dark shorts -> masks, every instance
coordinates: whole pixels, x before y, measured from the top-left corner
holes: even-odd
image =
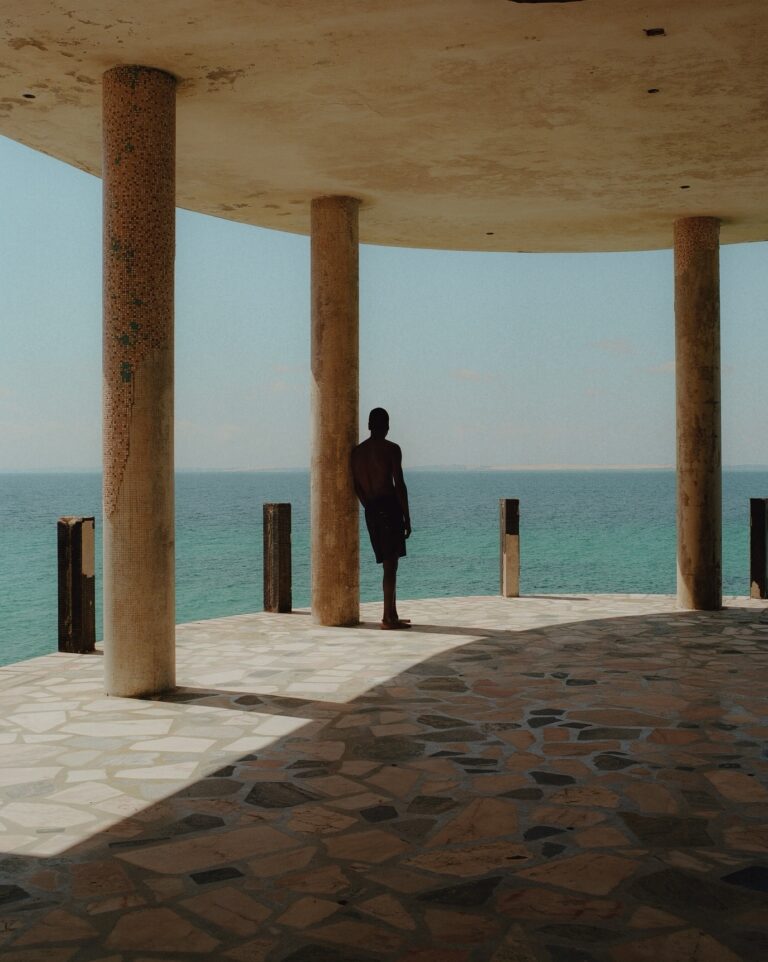
[[[395,495],[389,495],[376,499],[365,508],[365,518],[372,546],[377,563],[406,556],[404,519],[402,509]]]

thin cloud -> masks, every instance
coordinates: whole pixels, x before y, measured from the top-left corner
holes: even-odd
[[[660,374],[674,374],[676,365],[674,360],[664,362],[645,368],[649,373]]]
[[[273,371],[278,374],[304,374],[308,368],[305,364],[287,363],[280,363],[276,362],[272,364]]]
[[[231,423],[208,423],[185,419],[179,419],[176,423],[176,432],[181,440],[206,440],[218,442],[229,443],[243,434],[243,426]]]
[[[605,353],[616,355],[629,355],[635,353],[635,347],[629,339],[623,338],[606,338],[592,342],[592,346]]]
[[[460,368],[455,370],[451,373],[453,378],[461,381],[482,382],[488,381],[492,379],[492,375],[468,368]]]

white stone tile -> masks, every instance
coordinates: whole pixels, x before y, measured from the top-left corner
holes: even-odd
[[[133,751],[157,751],[171,753],[203,753],[215,743],[215,739],[210,739],[190,737],[168,736],[168,737],[137,742],[129,747]]]
[[[139,799],[122,793],[119,797],[115,797],[99,803],[93,806],[100,811],[125,818],[129,818],[134,815],[144,810],[148,807],[148,802],[144,799]]]
[[[70,723],[64,726],[62,730],[69,733],[91,736],[98,738],[125,737],[133,739],[144,736],[163,735],[167,734],[172,724],[172,720],[133,720],[119,721],[102,720],[102,721]]]
[[[75,769],[68,772],[66,778],[67,783],[78,783],[100,781],[105,780],[107,776],[105,770],[99,769],[85,769],[79,770]]]
[[[94,815],[64,805],[25,801],[23,802],[12,802],[0,808],[0,817],[11,821],[24,827],[46,829],[53,827],[65,828],[94,822]]]
[[[151,767],[139,767],[131,769],[125,769],[115,772],[114,778],[125,779],[180,781],[184,782],[191,778],[198,766],[197,762],[181,762],[164,765],[159,765]]]
[[[46,732],[59,727],[66,721],[66,713],[62,711],[30,711],[9,716],[7,720],[25,730],[37,733]]]
[[[276,715],[259,720],[257,732],[259,736],[279,736],[292,733],[305,727],[309,719]]]
[[[0,786],[7,786],[25,784],[51,780],[62,770],[60,766],[55,767],[30,767],[20,768],[4,767],[0,768]]]
[[[0,837],[0,851],[4,854],[11,854],[20,853],[27,850],[31,844],[38,840],[36,836],[4,831]]]
[[[268,747],[276,740],[274,736],[270,737],[266,736],[252,735],[247,735],[243,737],[223,746],[224,750],[233,753],[247,753]]]
[[[64,789],[49,796],[49,801],[90,806],[122,794],[120,790],[105,784],[88,782]]]

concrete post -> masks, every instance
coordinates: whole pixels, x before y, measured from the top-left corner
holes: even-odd
[[[750,498],[750,597],[758,599],[768,598],[768,499],[762,498]]]
[[[291,503],[264,503],[263,508],[263,579],[264,585],[263,598],[264,610],[268,612],[290,612],[292,608],[291,533]]]
[[[500,499],[499,505],[500,509],[500,589],[502,597],[519,597],[520,589],[520,555],[519,532],[519,499]]]
[[[104,379],[104,644],[106,693],[125,697],[149,695],[175,686],[173,391],[173,318],[175,233],[175,77],[157,69],[122,65],[106,72],[103,79]]]
[[[95,560],[94,517],[60,517],[57,526],[58,583],[58,651],[71,653],[91,653],[95,651]]]
[[[691,217],[677,220],[674,225],[675,275],[677,429],[677,602],[682,609],[716,610],[722,606],[722,540],[719,290],[719,220],[712,217]]]
[[[358,284],[358,201],[348,197],[322,197],[312,201],[311,216],[312,333],[311,342],[313,440],[311,470],[311,554],[312,614],[316,623],[331,626],[353,625],[359,622],[359,514],[350,471],[350,452],[358,440],[359,373]]]

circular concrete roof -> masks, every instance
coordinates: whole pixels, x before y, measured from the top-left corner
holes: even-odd
[[[0,133],[96,174],[101,170],[101,73],[116,64],[141,64],[169,70],[181,79],[178,95],[178,205],[259,226],[307,233],[310,198],[324,193],[352,194],[362,200],[360,239],[369,243],[439,248],[516,251],[606,251],[670,247],[673,219],[688,215],[720,216],[724,243],[768,239],[768,4],[763,0],[316,0],[79,0],[7,0],[0,28]]]

